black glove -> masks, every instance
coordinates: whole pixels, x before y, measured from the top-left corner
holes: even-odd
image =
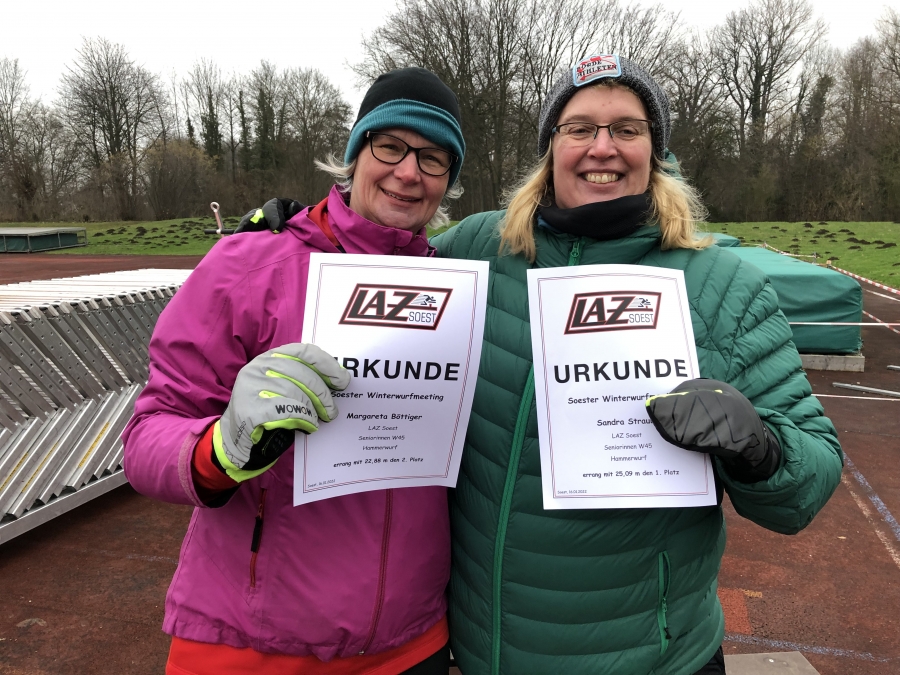
[[[695,379],[682,382],[668,394],[651,397],[645,402],[650,419],[665,440],[684,449],[712,454],[720,458],[728,474],[737,481],[748,483],[769,479],[780,466],[781,448],[776,438],[761,420],[750,401],[736,389],[727,383],[710,379]]]
[[[296,215],[305,207],[297,201],[283,198],[274,198],[265,203],[261,208],[253,209],[242,218],[234,233],[262,231],[268,230],[276,234],[284,229],[286,221]]]

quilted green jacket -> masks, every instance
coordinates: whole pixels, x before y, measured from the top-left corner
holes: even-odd
[[[541,477],[526,281],[527,261],[520,256],[499,256],[496,228],[503,211],[473,215],[433,241],[441,257],[488,260],[491,268],[483,353],[458,483],[451,504],[453,548],[450,600],[451,647],[464,675],[691,675],[708,662],[723,640],[724,618],[716,593],[718,569],[726,542],[722,508],[587,510],[546,511],[542,508]],[[735,482],[718,466],[717,478],[740,514],[777,533],[796,533],[808,524],[839,484],[843,456],[834,429],[811,390],[774,291],[760,271],[723,249],[661,251],[659,227],[646,225],[628,238],[602,242],[536,228],[537,267],[614,263],[647,265],[684,270],[701,375],[730,383],[745,394],[780,441],[783,452],[781,468],[768,481],[751,484]]]

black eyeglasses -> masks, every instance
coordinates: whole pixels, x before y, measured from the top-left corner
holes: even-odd
[[[552,128],[551,132],[559,134],[561,138],[574,145],[587,145],[596,139],[600,129],[606,129],[614,143],[623,142],[628,142],[649,134],[653,124],[650,120],[634,119],[620,121],[607,125],[600,125],[584,122],[574,122],[561,124]]]
[[[459,158],[455,155],[440,148],[428,147],[413,147],[401,139],[388,134],[369,131],[365,134],[369,141],[370,149],[374,157],[383,163],[392,164],[398,164],[411,152],[415,153],[418,166],[423,173],[433,176],[442,176],[448,173],[452,166]]]

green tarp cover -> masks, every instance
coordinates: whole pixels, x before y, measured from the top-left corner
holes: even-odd
[[[0,252],[34,252],[86,245],[87,239],[85,228],[71,227],[58,228],[50,227],[0,227]]]
[[[741,247],[740,239],[736,237],[722,233],[717,233],[713,232],[708,234],[715,239],[715,245],[722,247]]]
[[[30,247],[30,251],[41,251],[74,246],[78,246],[77,235],[74,233],[60,233],[58,234],[53,234],[33,236],[29,237]]]
[[[10,252],[29,252],[28,238],[25,236],[2,236],[3,244],[2,250]]]
[[[765,273],[779,296],[779,304],[789,322],[860,322],[862,318],[862,289],[856,280],[837,272],[757,247],[734,247],[730,252],[755,265]],[[835,354],[858,353],[862,346],[860,326],[792,326],[794,341],[800,353]]]

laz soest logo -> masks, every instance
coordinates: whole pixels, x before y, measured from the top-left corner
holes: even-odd
[[[574,295],[564,334],[584,333],[617,330],[656,329],[661,293],[640,291],[617,291],[613,292],[579,293]]]
[[[417,329],[424,330],[436,330],[453,289],[410,286],[357,284],[343,313],[340,323],[344,324]]]

